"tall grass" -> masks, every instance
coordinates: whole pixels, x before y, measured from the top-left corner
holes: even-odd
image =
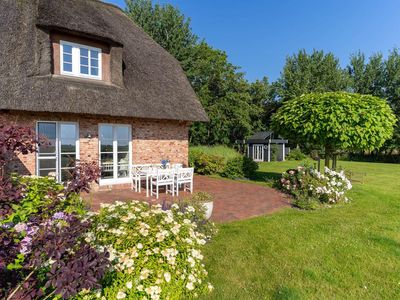
[[[215,146],[194,146],[190,147],[191,152],[192,151],[200,151],[209,155],[213,155],[223,157],[225,162],[229,160],[230,159],[240,156],[240,154],[234,149],[227,146],[221,145],[217,145]]]

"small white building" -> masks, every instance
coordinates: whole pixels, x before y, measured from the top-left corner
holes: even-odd
[[[265,131],[261,132],[257,132],[246,141],[247,147],[247,156],[258,162],[267,161],[265,162],[276,161],[284,161],[286,155],[290,153],[290,149],[291,148],[287,147],[288,141],[279,136],[275,137],[274,133],[271,131]]]

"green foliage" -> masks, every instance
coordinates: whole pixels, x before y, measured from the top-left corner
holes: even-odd
[[[249,84],[237,67],[230,63],[225,52],[214,48],[203,41],[198,42],[198,37],[192,33],[189,20],[178,9],[169,4],[165,5],[153,4],[151,0],[127,0],[126,14],[146,31],[151,37],[168,51],[179,61],[200,101],[205,109],[210,119],[210,123],[194,123],[190,131],[190,142],[195,145],[204,144],[232,144],[238,139],[243,139],[257,130],[265,129],[264,119],[265,119],[263,104],[269,92],[269,82],[265,79],[261,82]]]
[[[241,157],[234,158],[229,160],[226,165],[224,169],[220,174],[221,176],[233,179],[242,178],[253,178],[257,169],[258,169],[258,164],[252,160],[252,159],[245,156],[239,156]]]
[[[292,160],[299,161],[303,160],[307,158],[307,155],[302,152],[301,149],[297,148],[293,149],[292,149],[288,155],[286,157],[287,160]]]
[[[310,54],[309,54],[303,49],[296,54],[287,58],[281,77],[278,82],[279,83],[278,92],[283,101],[289,100],[311,92],[324,92],[345,90],[348,85],[348,77],[345,71],[341,69],[339,61],[332,53],[325,54],[324,52],[315,50]]]
[[[196,173],[206,175],[216,174],[222,171],[225,165],[223,157],[212,155],[207,154],[198,150],[189,150],[189,166],[194,168]]]
[[[213,146],[194,146],[190,147],[190,151],[194,151],[195,152],[199,151],[209,155],[218,156],[223,158],[225,162],[233,158],[239,157],[241,155],[236,150],[227,146],[221,145],[215,145]]]
[[[316,209],[321,204],[332,204],[344,202],[348,202],[348,198],[344,194],[352,188],[352,184],[346,177],[344,171],[337,172],[326,168],[323,174],[310,167],[303,166],[299,166],[294,169],[290,169],[283,173],[281,178],[277,181],[276,185],[280,190],[293,196],[294,199],[293,204],[298,207],[304,209]]]
[[[193,206],[186,206],[183,210],[177,204],[173,204],[170,209],[164,211],[160,205],[150,206],[145,202],[134,201],[126,203],[117,201],[114,205],[103,205],[98,215],[93,218],[93,231],[88,234],[86,239],[95,245],[108,251],[113,268],[105,277],[102,293],[106,299],[141,299],[145,297],[156,299],[192,299],[195,294],[199,295],[208,293],[213,288],[207,281],[207,273],[202,262],[203,258],[201,251],[206,241],[206,236],[198,231],[197,224],[191,221],[195,216],[196,212]]]
[[[381,147],[385,141],[391,137],[393,133],[393,126],[396,120],[388,104],[383,100],[373,96],[368,95],[354,94],[343,92],[330,92],[326,93],[312,93],[298,97],[286,102],[282,106],[273,117],[273,126],[281,134],[287,138],[299,141],[308,142],[317,145],[323,145],[326,149],[337,150],[371,150]]]

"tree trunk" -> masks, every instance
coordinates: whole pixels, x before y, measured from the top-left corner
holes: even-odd
[[[325,167],[330,168],[330,160],[332,156],[332,150],[330,146],[328,145],[326,145],[325,148]]]

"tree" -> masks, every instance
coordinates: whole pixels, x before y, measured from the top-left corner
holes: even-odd
[[[268,84],[265,86],[249,84],[237,67],[230,63],[225,52],[213,48],[204,41],[198,41],[198,37],[192,33],[190,26],[190,19],[186,18],[179,10],[171,5],[153,5],[151,0],[126,0],[127,6],[126,13],[134,22],[140,26],[158,43],[173,55],[180,63],[210,119],[208,124],[196,122],[192,125],[190,132],[190,144],[233,144],[236,140],[240,140],[250,135],[256,130],[264,129],[263,121],[264,111],[262,103],[263,93],[262,89],[268,88]]]
[[[385,68],[382,54],[380,53],[375,54],[370,57],[368,62],[365,61],[365,55],[359,52],[350,57],[350,64],[348,67],[348,71],[351,78],[351,86],[353,91],[357,93],[373,95],[379,97],[385,97],[384,84],[384,72]]]
[[[305,50],[301,50],[296,54],[286,58],[286,62],[282,72],[281,77],[278,81],[279,87],[278,93],[282,100],[286,101],[310,92],[324,92],[345,90],[348,88],[349,80],[345,71],[341,69],[338,59],[331,53],[326,54],[322,51],[313,50],[312,54],[308,54]]]
[[[336,156],[339,150],[372,150],[381,147],[386,140],[391,138],[396,118],[386,101],[374,96],[343,92],[328,92],[324,93],[312,93],[300,96],[285,102],[282,106],[274,115],[272,119],[274,129],[287,138],[325,147],[325,165],[329,167],[329,162],[332,157],[333,161],[333,168],[336,168]]]
[[[374,95],[381,98],[385,98],[391,106],[398,119],[400,120],[400,57],[398,49],[393,49],[389,54],[386,60],[383,59],[383,55],[381,53],[373,54],[366,62],[365,55],[360,52],[351,56],[350,65],[347,67],[351,78],[351,90],[358,93]],[[393,138],[387,141],[384,145],[381,150],[389,150],[389,151],[400,148],[400,124],[398,123],[395,129],[395,132]]]

